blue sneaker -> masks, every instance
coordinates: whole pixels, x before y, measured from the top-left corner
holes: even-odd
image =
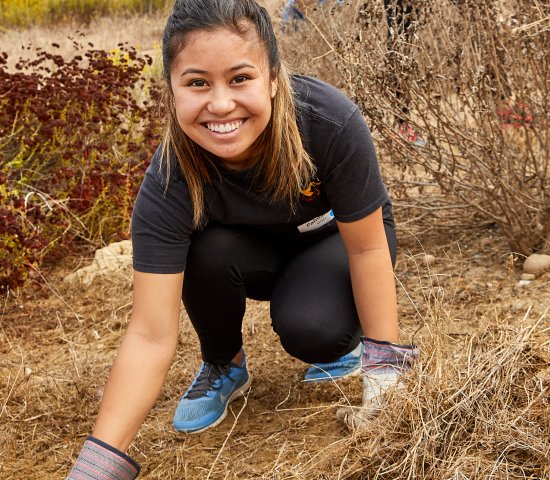
[[[229,403],[245,393],[250,386],[252,380],[246,368],[246,362],[244,356],[240,367],[232,363],[222,365],[203,362],[199,372],[194,381],[182,397],[177,407],[173,420],[173,424],[176,430],[185,433],[199,433],[222,422],[226,416]]]
[[[306,372],[303,379],[308,382],[316,382],[329,381],[346,377],[359,372],[361,368],[361,361],[362,345],[361,341],[356,348],[349,353],[341,357],[334,362],[313,364]]]

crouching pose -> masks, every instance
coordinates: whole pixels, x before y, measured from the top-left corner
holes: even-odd
[[[108,381],[92,435],[87,439],[69,479],[135,479],[140,468],[125,452],[159,394],[176,349],[181,298],[200,341],[203,361],[192,384],[185,390],[174,414],[174,428],[185,433],[201,432],[222,422],[230,402],[251,386],[240,332],[247,298],[270,300],[272,325],[287,353],[309,364],[305,377],[308,381],[321,381],[363,370],[365,381],[365,412],[378,401],[379,394],[397,382],[398,376],[417,355],[413,346],[398,345],[398,326],[393,267],[397,250],[390,202],[379,171],[370,133],[357,106],[336,89],[314,78],[289,76],[281,60],[269,16],[254,0],[177,0],[166,26],[163,39],[164,76],[167,84],[169,117],[166,134],[148,169],[135,204],[132,223],[134,258],[134,299],[132,317]],[[356,411],[342,413],[353,420]]]

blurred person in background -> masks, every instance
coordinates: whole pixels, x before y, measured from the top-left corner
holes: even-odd
[[[418,16],[418,11],[413,2],[406,0],[384,0],[384,7],[387,24],[387,48],[389,61],[396,61],[400,55],[409,55],[415,32]],[[395,75],[391,82],[401,114],[395,118],[396,129],[400,136],[408,142],[417,147],[423,147],[427,144],[420,134],[407,119],[409,115],[410,89],[405,80]],[[284,23],[305,20],[307,11],[314,6],[324,4],[327,0],[287,0],[283,8],[281,18]],[[343,5],[344,1],[336,0],[336,4]]]
[[[410,55],[410,48],[414,39],[418,16],[418,10],[412,1],[404,0],[384,0],[384,6],[388,28],[387,33],[387,47],[390,59],[395,60],[398,55]],[[412,124],[407,121],[411,99],[410,89],[408,83],[403,79],[397,76],[393,80],[393,89],[402,114],[396,118],[397,129],[400,136],[413,145],[419,147],[426,147],[426,142]]]
[[[284,5],[281,15],[282,22],[287,22],[295,20],[304,20],[308,8],[310,4],[317,4],[322,5],[328,0],[287,0]],[[344,0],[334,0],[334,4],[335,3],[339,5],[344,5]]]

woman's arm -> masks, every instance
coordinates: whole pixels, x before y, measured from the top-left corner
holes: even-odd
[[[338,227],[344,242],[348,255],[353,292],[356,306],[364,335],[372,339],[393,342],[397,342],[399,337],[397,306],[395,283],[392,265],[382,217],[382,209],[380,208],[363,219],[348,223],[338,222]]]
[[[183,274],[154,274],[134,272],[133,308],[130,322],[114,363],[106,386],[93,432],[93,436],[123,452],[127,449],[154,403],[161,389],[175,353],[178,335],[178,327],[183,279]]]

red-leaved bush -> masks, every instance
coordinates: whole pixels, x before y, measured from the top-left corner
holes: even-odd
[[[94,49],[90,43],[86,50],[74,40],[75,53],[71,60],[39,48],[32,60],[19,60],[13,73],[6,69],[8,54],[0,52],[0,249],[0,292],[21,285],[41,262],[58,257],[70,250],[87,244],[95,246],[127,236],[132,204],[148,160],[159,142],[159,123],[155,101],[159,93],[158,84],[145,78],[144,69],[151,64],[151,59],[140,55],[131,47],[121,44],[116,54]]]

